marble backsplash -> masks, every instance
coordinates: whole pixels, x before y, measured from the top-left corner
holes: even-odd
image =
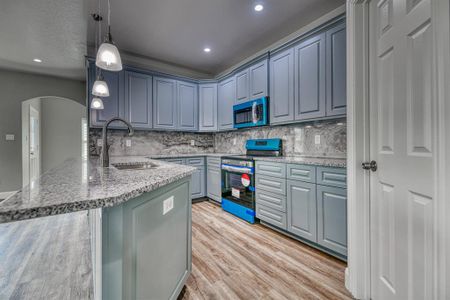
[[[346,158],[346,119],[334,120],[267,127],[263,127],[216,133],[195,133],[160,131],[135,131],[134,137],[129,137],[126,130],[111,130],[108,134],[108,139],[110,146],[110,155],[114,156],[133,155],[146,155],[189,154],[206,153],[245,153],[245,143],[247,139],[272,138],[283,138],[283,156],[290,156],[294,155],[318,157]],[[101,135],[101,129],[90,129],[90,155],[99,155],[101,149],[97,145]],[[320,144],[315,144],[316,135],[320,135]],[[127,139],[131,140],[131,147],[126,147]]]
[[[290,156],[294,155],[320,157],[345,158],[347,150],[346,123],[345,119],[305,123],[279,126],[263,127],[234,131],[220,133],[216,133],[214,138],[215,152],[241,153],[245,152],[245,142],[249,139],[280,138],[283,140],[283,156]],[[315,144],[315,137],[320,134],[320,144]]]
[[[135,155],[133,156],[152,155],[161,155],[187,153],[191,154],[204,153],[210,153],[214,152],[214,135],[209,133],[190,133],[180,132],[158,131],[135,131],[133,136],[129,137],[126,130],[110,130],[108,133],[108,141],[110,145],[110,155],[114,156]],[[101,129],[90,129],[89,148],[90,154],[95,156],[100,154],[101,147],[98,146],[98,140],[101,140]],[[131,147],[126,147],[126,140],[131,140]]]

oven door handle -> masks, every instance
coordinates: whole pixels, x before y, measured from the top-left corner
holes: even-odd
[[[229,171],[237,173],[248,174],[253,174],[253,168],[244,167],[234,166],[223,164],[222,165],[221,169],[227,171]]]

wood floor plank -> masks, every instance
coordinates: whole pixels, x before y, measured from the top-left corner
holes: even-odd
[[[223,211],[220,206],[205,201],[192,205],[193,267],[192,273],[185,286],[185,290],[179,299],[314,299],[353,299],[344,286],[344,272],[346,264],[339,260],[302,243],[259,224],[252,225]]]

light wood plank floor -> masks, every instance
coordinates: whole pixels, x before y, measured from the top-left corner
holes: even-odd
[[[192,205],[192,226],[193,242],[192,248],[193,270],[180,299],[352,299],[344,286],[344,271],[346,264],[330,256],[292,239],[276,232],[261,225],[251,225],[225,212],[218,206],[209,202],[201,202]]]

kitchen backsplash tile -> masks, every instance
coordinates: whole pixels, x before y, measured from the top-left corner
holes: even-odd
[[[346,119],[338,119],[340,120],[323,121],[317,122],[265,127],[253,128],[236,131],[232,131],[215,134],[215,148],[216,152],[220,152],[241,153],[245,152],[245,142],[249,139],[278,138],[282,138],[283,142],[283,155],[287,156],[298,155],[305,156],[346,158]],[[320,144],[315,144],[315,139],[318,134],[320,137]]]
[[[298,155],[304,156],[346,158],[346,119],[335,120],[267,127],[252,128],[218,133],[195,133],[160,131],[135,131],[134,137],[128,137],[126,130],[112,130],[107,134],[110,146],[110,155],[116,156],[129,155],[150,155],[188,153],[196,154],[201,153],[223,152],[228,153],[245,153],[245,140],[259,138],[283,138],[283,155],[287,156]],[[101,149],[97,145],[97,140],[101,138],[101,129],[90,129],[90,155],[99,155]],[[131,139],[132,147],[126,147],[126,139]],[[320,144],[315,144],[316,135],[320,135]],[[190,145],[193,140],[195,145]]]

